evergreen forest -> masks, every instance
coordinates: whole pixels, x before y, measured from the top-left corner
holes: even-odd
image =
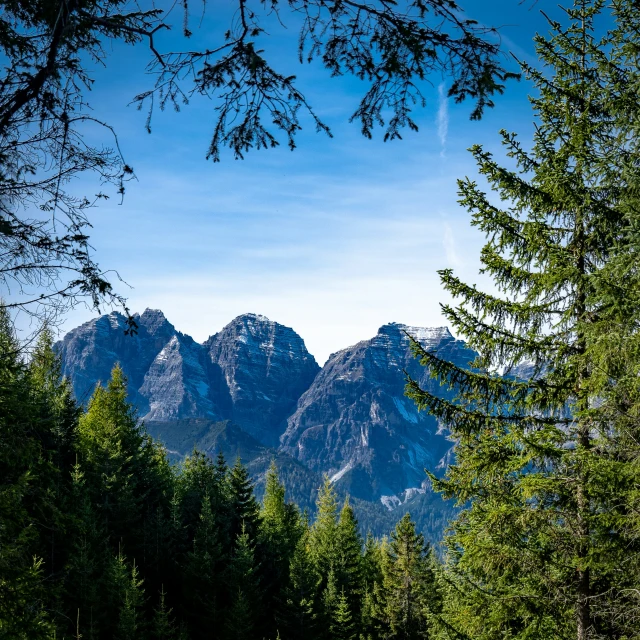
[[[314,521],[287,500],[274,463],[268,471],[262,505],[257,501],[245,467],[237,460],[228,464],[220,454],[216,460],[196,450],[181,466],[170,465],[164,448],[147,436],[126,396],[126,380],[117,366],[108,385],[97,387],[84,412],[73,399],[66,379],[62,379],[50,332],[44,330],[27,366],[18,359],[19,349],[6,314],[0,318],[0,347],[3,357],[1,393],[2,485],[0,500],[0,634],[4,638],[70,638],[130,640],[296,638],[339,639],[403,637],[427,637],[431,612],[438,609],[437,560],[407,514],[387,539],[363,538],[348,499],[341,505],[329,479],[319,490]]]

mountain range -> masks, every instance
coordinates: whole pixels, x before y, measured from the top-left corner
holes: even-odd
[[[321,369],[307,349],[302,338],[292,329],[257,314],[242,314],[201,344],[176,329],[158,309],[133,316],[139,328],[136,336],[125,335],[126,318],[117,312],[97,317],[67,333],[56,347],[61,357],[63,373],[71,381],[77,400],[85,403],[98,383],[107,381],[114,364],[119,363],[128,379],[129,395],[150,434],[164,443],[172,459],[181,459],[196,447],[212,454],[222,451],[229,459],[240,455],[260,487],[267,465],[275,458],[291,499],[312,510],[317,488],[326,473],[341,494],[350,494],[362,523],[378,534],[385,531],[409,509],[430,538],[438,537],[453,507],[431,493],[424,468],[440,473],[445,468],[453,444],[431,415],[419,411],[403,393],[406,373],[433,391],[441,393],[439,385],[411,354],[409,334],[426,348],[461,366],[467,366],[476,355],[444,327],[422,328],[393,323],[382,326],[374,337],[332,354]]]

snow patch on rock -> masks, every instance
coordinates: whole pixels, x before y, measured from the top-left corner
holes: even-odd
[[[353,464],[350,462],[332,476],[331,475],[330,480],[333,484],[334,483],[338,482],[345,474],[353,468]]]

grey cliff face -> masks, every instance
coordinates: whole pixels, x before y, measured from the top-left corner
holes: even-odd
[[[56,346],[62,358],[63,372],[71,381],[77,398],[85,403],[99,381],[106,382],[114,365],[119,362],[129,380],[129,396],[150,429],[171,448],[172,454],[178,458],[189,453],[194,441],[207,450],[226,441],[221,434],[235,433],[236,450],[227,442],[226,449],[250,456],[244,460],[250,467],[254,456],[261,459],[276,454],[288,463],[297,487],[311,485],[301,479],[306,472],[312,479],[328,473],[340,491],[389,509],[431,499],[426,484],[425,468],[436,471],[450,460],[452,443],[431,415],[418,412],[413,402],[404,396],[404,369],[426,389],[441,394],[440,386],[412,355],[406,331],[439,356],[465,368],[476,355],[444,328],[426,329],[396,324],[383,325],[376,336],[332,355],[321,370],[299,335],[291,329],[255,314],[240,315],[202,345],[176,330],[160,311],[147,310],[137,318],[138,336],[125,336],[125,318],[116,312],[97,318],[69,332]],[[297,497],[312,504],[312,489]],[[249,441],[259,443],[260,454],[247,445]],[[250,440],[237,439],[237,431]]]
[[[310,385],[320,369],[314,358],[307,350],[301,337],[293,330],[259,315],[247,314],[238,317],[204,343],[212,363],[219,371],[226,383],[232,406],[231,420],[265,445],[274,445],[285,428],[285,420],[295,409],[296,403],[302,394]]]
[[[176,332],[173,326],[160,311],[147,309],[142,315],[134,315],[138,325],[138,334],[134,336],[125,336],[126,320],[122,314],[115,312],[93,319],[68,333],[56,347],[62,358],[63,372],[72,383],[76,397],[83,403],[92,395],[97,382],[108,382],[113,366],[120,362],[129,380],[129,392],[133,402],[144,405],[144,399],[139,396],[138,390],[150,365],[157,354]]]
[[[241,315],[202,345],[176,330],[160,311],[146,310],[143,314],[134,316],[139,326],[137,336],[125,336],[125,317],[116,312],[92,320],[69,332],[57,346],[63,365],[63,372],[71,381],[77,398],[83,402],[89,398],[98,382],[108,382],[114,364],[119,363],[128,379],[130,399],[137,406],[140,416],[149,421],[166,421],[188,419],[231,420],[265,445],[276,444],[299,397],[310,385],[319,369],[315,359],[308,352],[301,337],[291,329],[254,314]]]
[[[175,334],[156,356],[144,377],[143,383],[139,391],[141,396],[146,400],[148,411],[145,416],[145,420],[177,420],[185,417],[198,418],[223,419],[222,412],[218,406],[217,387],[214,383],[217,377],[209,363],[204,348],[187,335]]]
[[[332,355],[309,389],[300,398],[296,411],[288,420],[287,428],[281,439],[282,449],[314,470],[329,474],[335,482],[354,496],[369,500],[381,500],[390,507],[402,500],[396,496],[401,493],[406,500],[414,492],[424,492],[425,467],[434,470],[447,454],[452,445],[431,415],[417,411],[413,402],[404,396],[404,369],[425,388],[439,392],[439,386],[411,354],[409,340],[404,331],[412,335],[428,349],[457,364],[466,366],[475,354],[453,337],[446,328],[425,329],[396,324],[382,326],[374,338],[357,344]]]

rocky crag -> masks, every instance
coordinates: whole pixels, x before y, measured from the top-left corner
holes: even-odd
[[[291,496],[306,506],[311,503],[315,486],[324,473],[330,476],[341,493],[347,493],[357,500],[371,529],[371,521],[386,522],[385,514],[400,507],[414,509],[433,524],[426,528],[441,528],[447,506],[430,492],[423,469],[443,470],[453,445],[432,416],[417,411],[412,401],[404,397],[405,371],[435,392],[440,387],[411,355],[409,335],[457,365],[467,366],[475,354],[445,328],[428,329],[391,323],[380,328],[376,336],[331,355],[322,369],[307,350],[302,338],[292,329],[255,314],[242,314],[201,345],[175,328],[160,311],[148,309],[135,317],[140,329],[135,337],[124,335],[125,318],[116,312],[96,318],[69,332],[57,346],[62,359],[63,372],[71,381],[78,400],[86,401],[97,383],[108,380],[112,367],[119,362],[128,378],[130,396],[151,434],[164,442],[173,458],[183,457],[196,446],[212,453],[220,449],[228,456],[240,455],[259,482],[270,459],[275,457],[289,482]]]

